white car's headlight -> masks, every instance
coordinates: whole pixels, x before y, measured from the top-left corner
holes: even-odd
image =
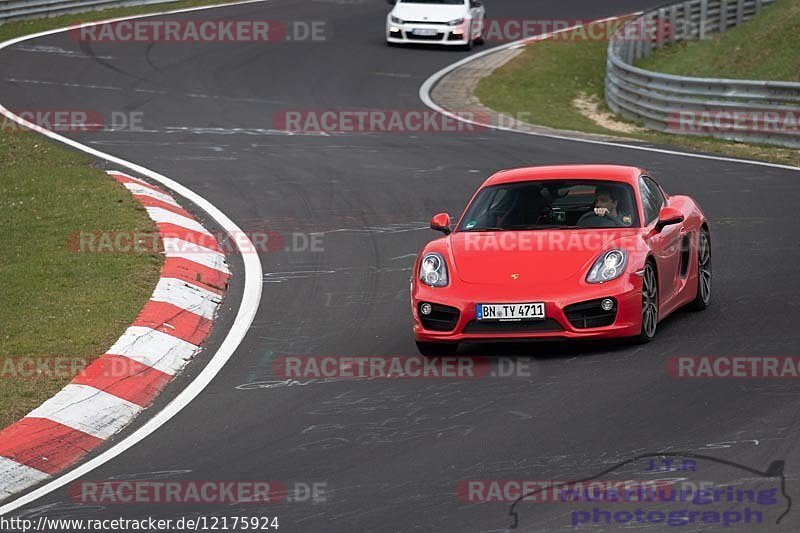
[[[424,255],[421,262],[419,272],[419,278],[421,282],[429,286],[436,287],[442,287],[447,286],[449,282],[448,277],[448,272],[444,257],[440,254],[435,252],[431,252]]]
[[[586,279],[587,283],[600,283],[613,280],[619,277],[624,271],[627,264],[627,251],[620,249],[614,249],[606,252],[599,257],[595,262],[589,272]]]
[[[404,21],[401,19],[395,16],[391,15],[390,17],[390,21],[395,24],[404,24]]]
[[[447,23],[447,25],[452,26],[457,26],[463,24],[465,20],[464,18],[460,18],[458,19],[452,20]]]

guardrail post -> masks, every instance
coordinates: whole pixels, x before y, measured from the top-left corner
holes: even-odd
[[[693,22],[692,17],[693,3],[695,2],[689,1],[685,1],[683,4],[683,15],[684,17],[682,27],[683,27],[682,38],[685,40],[690,39],[695,37],[696,33],[696,29]]]
[[[665,37],[665,33],[670,30],[667,26],[667,22],[665,19],[665,9],[660,8],[657,15],[655,27],[655,36],[654,34],[656,48],[661,49],[664,45]],[[643,30],[642,35],[642,39],[646,38],[647,32]]]
[[[736,13],[736,23],[737,25],[741,24],[743,20],[744,6],[744,0],[737,0]]]
[[[642,47],[644,36],[644,29],[640,27],[639,33],[634,40],[634,50],[633,55],[635,60],[641,59],[642,55]]]
[[[719,16],[720,18],[719,23],[719,32],[724,33],[727,27],[727,0],[720,0],[720,11]]]
[[[705,39],[706,35],[706,31],[708,12],[708,0],[700,0],[699,28],[699,39]]]
[[[755,14],[757,14],[761,11],[762,7],[762,0],[755,0]]]
[[[670,8],[669,25],[670,29],[669,34],[669,43],[674,44],[676,40],[677,26],[677,5],[673,4]]]

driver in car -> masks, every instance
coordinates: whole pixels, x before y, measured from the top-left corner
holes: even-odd
[[[629,226],[632,218],[628,215],[621,214],[617,211],[619,200],[615,189],[598,187],[595,192],[594,208],[581,216],[577,223],[578,226],[592,226],[596,224],[602,227],[610,227]]]

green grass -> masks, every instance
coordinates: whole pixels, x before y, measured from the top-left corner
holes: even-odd
[[[68,247],[70,235],[80,231],[119,230],[157,231],[154,224],[130,194],[99,169],[93,167],[90,158],[76,152],[59,147],[30,132],[17,131],[0,134],[0,234],[4,236],[0,273],[3,284],[0,312],[0,359],[27,357],[78,358],[89,360],[105,352],[136,316],[150,295],[157,281],[162,257],[156,254],[76,253]],[[16,380],[0,375],[0,428],[12,422],[53,394],[70,380],[64,376]]]
[[[599,41],[579,41],[569,42],[560,39],[541,41],[531,45],[519,56],[498,69],[490,76],[480,81],[475,93],[483,104],[497,111],[511,114],[526,113],[526,121],[535,124],[559,128],[598,133],[610,133],[576,111],[572,104],[579,92],[602,96],[607,43]]]
[[[147,301],[157,281],[163,256],[154,254],[77,254],[67,249],[68,239],[74,232],[102,230],[156,231],[154,224],[130,194],[93,165],[90,158],[49,141],[40,135],[24,131],[8,131],[4,128],[0,133],[0,233],[3,237],[3,249],[0,255],[0,277],[3,283],[0,302],[0,373],[9,359],[32,358],[59,358],[89,361],[101,354],[121,335]],[[71,379],[65,375],[16,380],[0,374],[0,429],[18,419],[62,388]],[[0,24],[0,41],[81,22],[163,10],[224,3],[219,0],[190,0],[163,4],[113,9]]]
[[[579,111],[572,103],[581,92],[604,102],[604,84],[607,41],[576,39],[572,40],[541,41],[529,45],[524,52],[480,81],[476,89],[476,95],[483,104],[499,112],[522,117],[529,123],[562,129],[621,136],[682,149],[742,158],[763,160],[800,166],[800,151],[776,147],[728,142],[708,137],[673,135],[651,131],[623,133],[602,127]],[[601,111],[609,111],[603,102]]]
[[[800,0],[779,0],[766,8],[761,14],[746,22],[721,34],[713,34],[713,38],[665,47],[637,63],[642,68],[673,74],[700,77],[718,77],[740,79],[800,81]]]

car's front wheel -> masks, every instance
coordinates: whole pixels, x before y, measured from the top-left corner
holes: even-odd
[[[636,339],[641,343],[649,342],[655,337],[658,321],[658,290],[656,272],[652,263],[648,261],[645,266],[642,278],[642,307],[641,330]]]
[[[421,342],[417,341],[416,343],[418,351],[424,356],[429,357],[436,357],[451,356],[456,354],[458,347],[458,343],[438,342]]]
[[[484,30],[483,23],[480,30],[476,36],[474,37],[473,42],[477,45],[482,45],[485,43],[483,35]]]

